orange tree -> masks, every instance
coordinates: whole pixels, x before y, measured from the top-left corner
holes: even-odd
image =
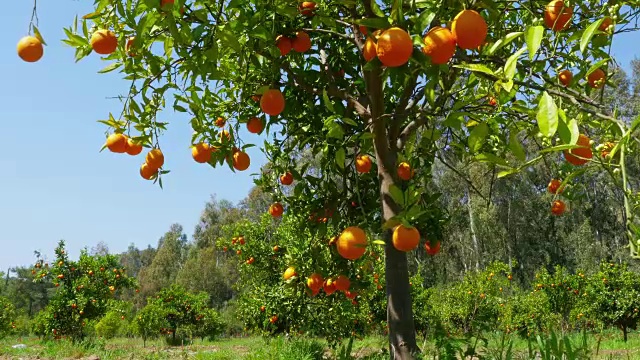
[[[369,254],[373,257],[357,261],[355,265],[340,256],[332,243],[335,239],[322,232],[300,231],[309,218],[286,214],[276,227],[269,215],[264,214],[260,222],[243,221],[229,225],[224,230],[226,237],[217,241],[217,245],[227,256],[236,258],[240,277],[238,282],[239,304],[238,317],[244,320],[246,328],[266,334],[285,332],[325,337],[333,345],[337,345],[340,340],[352,336],[362,336],[379,324],[383,317],[379,310],[385,303],[379,274],[384,272],[379,249]],[[329,226],[326,230],[330,233],[336,231]]]
[[[437,159],[453,168],[452,162],[485,162],[501,177],[517,172],[535,162],[545,160],[555,173],[562,171],[560,188],[574,182],[575,169],[603,168],[610,173],[624,196],[631,253],[636,256],[637,217],[634,210],[637,202],[628,182],[624,158],[634,151],[636,123],[621,119],[600,104],[598,94],[603,89],[612,69],[609,48],[616,32],[633,30],[629,25],[637,15],[638,1],[605,0],[512,2],[504,1],[376,0],[299,1],[94,0],[95,10],[67,29],[65,42],[76,48],[76,58],[104,55],[109,64],[102,72],[120,70],[131,85],[122,109],[102,121],[109,129],[105,146],[111,151],[135,156],[146,148],[140,176],[159,181],[167,172],[160,136],[167,124],[156,116],[167,104],[176,111],[190,114],[193,131],[192,152],[195,161],[245,171],[251,164],[245,148],[253,145],[240,141],[245,130],[255,133],[276,130],[264,147],[272,166],[259,182],[275,194],[274,216],[284,211],[304,216],[327,212],[309,227],[314,230],[329,224],[338,229],[348,229],[337,245],[346,257],[356,259],[361,247],[382,234],[384,251],[390,351],[394,358],[409,358],[417,351],[406,252],[421,238],[438,243],[439,223],[437,195],[420,181],[430,176],[430,166]],[[41,36],[34,26],[33,35],[20,40],[17,54],[26,61],[35,62],[43,56]],[[576,191],[559,194],[549,209],[558,216],[569,209],[565,201],[581,194]],[[592,156],[593,140],[608,144],[606,157]],[[282,173],[294,189],[285,195],[275,183]],[[319,166],[309,171],[306,159],[320,158]],[[313,157],[292,156],[304,150]],[[394,243],[392,232],[402,222]],[[567,162],[559,165],[562,151]]]
[[[84,328],[89,321],[101,318],[109,308],[109,300],[114,298],[121,290],[136,287],[136,280],[127,276],[114,255],[94,256],[88,255],[86,249],[82,250],[78,261],[70,260],[64,246],[64,241],[60,241],[58,246],[55,250],[55,260],[50,265],[39,258],[35,265],[35,281],[50,281],[57,289],[46,308],[38,315],[33,329],[40,336],[53,336],[54,338],[69,337],[74,341],[82,339],[85,335]]]

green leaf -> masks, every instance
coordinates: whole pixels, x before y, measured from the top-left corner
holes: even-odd
[[[326,108],[333,113],[337,113],[336,112],[331,101],[329,97],[326,89],[324,89],[323,92],[323,101],[325,105]]]
[[[373,12],[376,16],[383,17],[385,17],[385,15],[381,9],[380,8],[376,0],[370,0],[371,8]]]
[[[508,166],[507,161],[493,154],[489,153],[482,153],[475,156],[476,160],[480,162],[487,162],[499,165]]]
[[[47,45],[42,36],[40,32],[36,26],[34,25],[33,27],[34,35],[42,44],[46,46]]]
[[[529,26],[526,30],[525,40],[529,54],[529,59],[533,60],[541,44],[543,38],[544,30],[543,26],[538,25],[536,26]]]
[[[564,145],[560,145],[547,148],[540,150],[539,153],[544,153],[560,151],[576,148],[581,146],[574,144],[562,144]]]
[[[97,72],[99,73],[107,73],[112,71],[118,68],[123,64],[119,62],[115,62],[111,64],[110,64]]]
[[[579,136],[579,130],[577,121],[574,119],[567,121],[566,116],[563,110],[559,111],[560,116],[560,120],[558,124],[558,134],[561,141],[565,144],[575,144]]]
[[[523,147],[518,138],[518,133],[514,131],[512,131],[509,138],[509,148],[516,158],[521,161],[525,161],[526,159],[526,154]]]
[[[376,245],[385,245],[386,243],[382,240],[373,240],[372,243]]]
[[[497,42],[493,44],[491,48],[488,50],[487,55],[491,55],[495,53],[496,51],[505,46],[523,34],[523,32],[513,32],[508,34],[503,38],[498,40]]]
[[[371,18],[359,19],[355,21],[356,24],[365,26],[369,28],[379,29],[383,29],[388,28],[390,24],[389,22],[389,18],[385,17],[383,18]]]
[[[423,11],[420,15],[416,21],[414,27],[415,33],[421,33],[426,29],[427,29],[435,17],[436,13],[428,11]]]
[[[242,47],[234,33],[232,31],[225,27],[224,29],[220,30],[220,37],[222,45],[225,45],[229,47],[237,52],[240,52]]]
[[[521,170],[517,168],[513,168],[511,169],[505,170],[498,172],[497,177],[498,178],[500,178],[513,174],[517,173]]]
[[[344,148],[341,148],[336,151],[335,160],[336,158],[336,164],[340,167],[338,168],[344,169],[346,156]]]
[[[474,127],[474,128],[469,136],[468,140],[468,144],[471,152],[477,152],[482,146],[488,134],[489,130],[487,123],[481,123]]]
[[[395,203],[399,205],[403,205],[404,203],[404,195],[402,191],[399,187],[395,185],[391,185],[389,189],[389,192],[391,196]]]
[[[402,23],[404,19],[403,12],[403,0],[394,0],[392,5],[391,14],[391,18],[398,24]]]
[[[462,63],[464,64],[459,64],[453,65],[453,67],[458,68],[465,69],[474,72],[478,72],[486,74],[493,76],[495,76],[493,71],[486,66],[481,64],[470,64]]]
[[[558,109],[553,98],[545,91],[541,97],[538,105],[538,109],[537,118],[538,126],[542,134],[547,137],[552,137],[556,133],[558,125]]]
[[[605,18],[600,18],[600,19],[590,24],[584,31],[580,40],[580,52],[584,55],[586,49],[589,43],[596,32],[602,23],[604,19]]]
[[[517,63],[518,59],[526,49],[527,48],[523,47],[515,53],[508,58],[505,64],[504,69],[504,73],[507,80],[512,80],[515,75],[517,68]]]
[[[610,58],[606,58],[597,62],[590,67],[585,74],[585,76],[588,76],[589,75],[599,68],[606,64],[610,61]]]

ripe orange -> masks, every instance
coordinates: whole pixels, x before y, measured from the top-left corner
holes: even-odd
[[[327,295],[331,295],[332,294],[337,290],[336,287],[336,283],[333,279],[329,278],[327,278],[324,283],[323,288],[323,289]]]
[[[247,130],[251,133],[257,134],[261,133],[264,127],[264,126],[260,118],[256,117],[252,117],[247,123]]]
[[[560,194],[564,191],[564,187],[561,187],[562,182],[558,179],[552,179],[549,183],[547,189],[549,193],[554,194]]]
[[[17,45],[17,51],[18,55],[23,61],[30,62],[35,62],[41,59],[43,55],[43,45],[41,41],[37,38],[33,36],[23,36],[19,41]]]
[[[215,125],[218,127],[223,128],[226,122],[226,120],[222,117],[218,117],[215,121]]]
[[[276,322],[277,322],[278,318],[276,315],[272,316],[270,319],[270,323],[272,323],[272,324]]]
[[[336,242],[336,246],[339,254],[344,258],[351,260],[355,260],[361,257],[366,251],[367,239],[364,230],[356,226],[352,226],[347,228],[341,233]]]
[[[588,75],[588,81],[589,85],[593,88],[602,88],[604,85],[606,81],[606,76],[605,72],[601,69],[600,68],[595,70],[595,71]]]
[[[280,176],[280,181],[282,185],[286,185],[287,186],[292,184],[293,182],[293,176],[290,171],[285,173]]]
[[[199,143],[192,146],[191,151],[192,149],[192,156],[195,161],[199,163],[208,163],[212,156],[212,153],[210,145],[206,143]]]
[[[263,312],[265,312],[266,308],[264,305],[260,307],[260,311]]]
[[[118,44],[117,42],[117,38],[114,32],[110,30],[101,29],[94,32],[91,37],[90,42],[92,48],[96,53],[104,55],[108,55],[112,53],[116,50]]]
[[[452,23],[451,28],[452,33],[458,46],[463,49],[474,49],[484,44],[488,30],[487,24],[483,17],[476,11],[472,10],[463,10],[457,14]]]
[[[265,91],[260,100],[260,106],[262,111],[267,114],[272,116],[276,116],[280,114],[284,110],[285,106],[285,100],[283,95],[281,91],[277,89],[270,89]]]
[[[424,45],[422,49],[423,53],[431,58],[431,63],[438,65],[447,63],[454,55],[456,48],[455,38],[449,29],[437,26],[428,31],[423,40]]]
[[[392,237],[392,241],[395,248],[400,251],[407,252],[415,249],[419,246],[420,236],[419,231],[414,227],[406,227],[402,224],[395,227]]]
[[[560,82],[564,87],[569,86],[572,80],[573,76],[572,72],[568,69],[564,69],[558,74],[558,78]]]
[[[432,256],[436,255],[440,250],[441,244],[440,242],[436,242],[436,243],[432,245],[430,241],[427,240],[424,245],[426,253]]]
[[[273,247],[273,251],[276,252],[278,252],[280,248],[278,247],[280,246],[276,245]]]
[[[159,148],[154,148],[147,153],[145,160],[149,167],[156,170],[160,168],[164,165],[164,156],[162,152]]]
[[[410,180],[412,177],[414,172],[412,170],[410,165],[406,162],[401,162],[398,166],[397,171],[398,177],[403,180],[406,181]]]
[[[302,2],[299,9],[301,14],[307,16],[313,16],[316,9],[316,3],[314,2],[304,1],[306,2]]]
[[[556,200],[554,201],[553,201],[551,209],[552,214],[558,216],[563,214],[566,210],[566,204],[561,200]]]
[[[350,286],[350,279],[343,275],[339,275],[335,280],[336,290],[345,292],[349,290]]]
[[[590,143],[590,139],[584,134],[580,134],[576,144],[580,147],[564,150],[564,156],[567,162],[577,166],[586,164],[592,157],[592,152]]]
[[[297,276],[296,271],[294,267],[288,267],[285,271],[283,276],[284,280],[287,280],[294,276]]]
[[[367,37],[367,38],[363,47],[363,56],[366,61],[370,61],[377,56],[377,45],[375,41],[372,37]]]
[[[109,135],[106,141],[106,145],[108,149],[112,152],[117,153],[123,153],[126,151],[127,143],[128,139],[126,135],[118,133],[114,133]]]
[[[133,156],[140,154],[142,152],[143,148],[142,144],[136,143],[133,139],[129,138],[128,138],[126,143],[125,152],[130,155]]]
[[[246,152],[242,151],[238,151],[233,154],[233,165],[236,170],[243,171],[247,169],[250,165],[250,158]]]
[[[566,29],[570,24],[571,19],[573,12],[573,8],[566,5],[563,0],[553,0],[547,4],[544,13],[544,22],[547,27],[557,32]]]
[[[125,51],[128,55],[128,56],[132,57],[136,56],[135,52],[132,51],[131,48],[133,45],[135,40],[135,36],[132,36],[128,38],[125,46]]]
[[[318,291],[323,285],[324,280],[322,276],[321,275],[317,273],[312,273],[307,280],[307,286],[313,291]]]
[[[612,19],[608,16],[604,18],[600,26],[599,25],[599,30],[605,32],[609,30],[609,28],[612,24]]]
[[[279,49],[281,56],[285,56],[286,55],[291,51],[292,47],[292,41],[288,37],[281,35],[279,35],[276,39],[276,45]]]
[[[409,60],[413,52],[413,44],[410,35],[404,30],[398,27],[393,27],[382,32],[377,42],[376,53],[382,64],[388,67],[398,67],[406,64]]]
[[[371,170],[372,166],[372,162],[370,157],[367,155],[361,155],[356,158],[356,162],[355,164],[357,172],[362,173],[367,173]]]
[[[291,42],[293,50],[294,50],[301,53],[308,51],[311,47],[311,41],[309,36],[306,32],[302,31],[297,31],[296,36]]]
[[[269,213],[274,217],[279,217],[283,215],[284,209],[282,205],[279,203],[277,202],[270,205],[269,209]]]

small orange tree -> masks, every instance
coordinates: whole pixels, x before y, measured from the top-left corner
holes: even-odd
[[[627,180],[625,157],[636,150],[635,132],[640,122],[622,118],[600,104],[598,96],[613,70],[608,50],[615,32],[625,31],[638,12],[638,0],[592,0],[511,2],[418,0],[320,1],[300,9],[298,1],[118,0],[94,0],[95,10],[67,29],[66,43],[76,48],[77,60],[96,52],[110,63],[101,72],[120,70],[131,85],[122,110],[102,121],[109,129],[105,145],[110,151],[134,156],[147,148],[140,174],[144,179],[159,179],[168,172],[159,136],[168,124],[157,116],[173,96],[172,110],[190,115],[193,130],[192,153],[195,161],[213,166],[225,164],[239,172],[249,169],[251,162],[245,150],[252,145],[241,140],[246,133],[276,132],[263,147],[271,163],[270,172],[263,174],[260,183],[273,192],[276,203],[270,210],[275,217],[284,212],[321,218],[305,227],[318,232],[329,225],[346,233],[337,246],[351,261],[365,254],[359,250],[381,235],[385,248],[387,311],[391,357],[409,360],[417,350],[406,251],[425,238],[439,244],[440,206],[428,180],[435,160],[457,170],[454,163],[485,162],[501,178],[544,159],[554,174],[562,172],[562,186],[570,185],[579,171],[602,169],[609,172],[624,196],[631,254],[637,257],[637,200]],[[37,61],[42,55],[42,38],[34,27],[34,37],[21,40],[17,52],[26,61]],[[565,201],[580,195],[578,191],[557,194],[549,209],[558,216],[569,209]],[[593,141],[610,144],[607,157],[593,156]],[[404,226],[393,241],[392,231],[400,222]],[[310,160],[320,159],[318,167],[309,168]],[[474,184],[458,171],[473,190]]]
[[[84,328],[89,320],[101,318],[107,312],[109,301],[121,290],[136,287],[135,279],[128,277],[114,255],[94,256],[88,255],[86,249],[82,250],[78,261],[71,261],[65,249],[65,243],[61,240],[55,250],[55,259],[51,266],[39,258],[35,265],[35,281],[51,281],[57,289],[46,308],[38,315],[34,329],[38,336],[69,337],[75,341],[84,338]]]

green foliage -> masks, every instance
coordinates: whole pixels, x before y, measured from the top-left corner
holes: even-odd
[[[36,281],[48,281],[53,283],[57,290],[47,306],[38,316],[34,326],[36,334],[40,336],[52,336],[56,338],[67,336],[75,341],[82,339],[85,335],[84,328],[89,320],[101,318],[108,311],[109,300],[123,290],[137,286],[135,279],[128,277],[115,256],[111,255],[95,256],[88,255],[86,250],[81,251],[79,261],[70,261],[64,246],[64,241],[60,241],[58,246],[55,250],[56,258],[51,268],[40,259],[37,264],[40,271],[36,276]]]
[[[96,335],[102,337],[106,339],[112,339],[119,334],[123,325],[123,321],[122,316],[116,311],[112,310],[106,313],[106,314],[95,326]]]
[[[145,343],[149,339],[157,338],[161,334],[166,333],[166,329],[170,326],[167,320],[165,310],[162,306],[154,304],[148,304],[137,313],[135,318],[134,325],[135,332],[141,337]]]
[[[0,339],[12,332],[15,327],[16,314],[14,305],[7,299],[3,297],[0,297]]]

